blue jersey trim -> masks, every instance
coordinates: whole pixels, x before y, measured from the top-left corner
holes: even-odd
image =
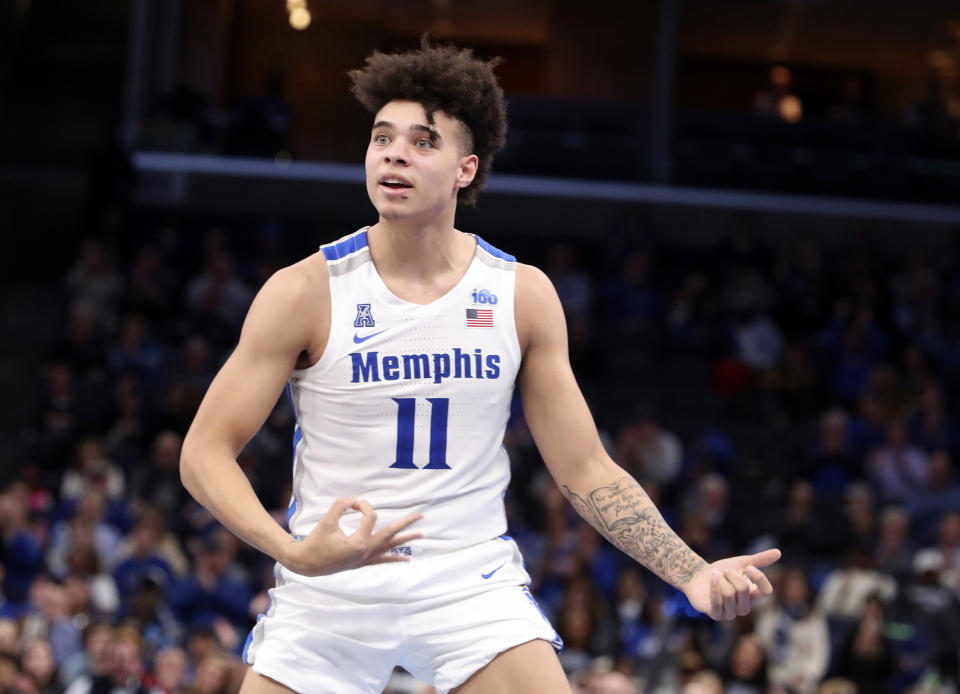
[[[297,447],[302,439],[302,432],[299,426],[296,426],[293,438],[293,466],[295,469]],[[296,494],[293,492],[291,503],[288,509],[286,521],[289,529],[289,524],[297,508],[297,501]]]
[[[500,250],[491,245],[478,236],[475,236],[478,245],[492,256],[496,257],[509,262],[517,262],[515,257]]]
[[[327,260],[330,261],[340,259],[367,247],[367,230],[363,231],[347,238],[337,243],[330,245],[322,246],[322,250]]]
[[[250,631],[244,645],[241,658],[244,663],[248,665],[252,665],[248,658],[249,658],[248,652],[252,642],[256,624]],[[257,619],[257,624],[262,619],[264,615],[260,614]]]

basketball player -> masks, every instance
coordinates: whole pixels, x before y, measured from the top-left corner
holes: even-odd
[[[458,202],[472,204],[488,176],[493,154],[505,142],[505,106],[491,67],[466,51],[426,46],[414,53],[370,56],[364,68],[351,73],[357,98],[375,115],[365,161],[367,189],[379,221],[341,239],[269,278],[252,304],[236,348],[209,388],[183,445],[182,478],[192,495],[238,536],[276,560],[276,586],[243,651],[249,668],[241,694],[371,694],[380,692],[397,664],[438,689],[463,694],[554,694],[571,691],[553,649],[563,645],[526,588],[529,580],[515,542],[507,536],[503,498],[510,470],[502,441],[515,384],[519,385],[529,427],[551,474],[578,512],[612,543],[687,595],[694,607],[719,620],[746,614],[772,587],[758,568],[777,561],[778,549],[706,564],[670,529],[641,487],[607,456],[570,368],[563,309],[547,276],[453,225]],[[267,514],[235,461],[237,455],[266,419],[285,386],[297,419],[288,533]]]

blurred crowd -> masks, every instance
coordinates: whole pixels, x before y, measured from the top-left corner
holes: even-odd
[[[770,573],[776,595],[752,616],[717,624],[695,613],[683,596],[617,552],[579,519],[550,481],[517,404],[506,435],[514,479],[507,501],[510,532],[524,551],[534,594],[566,643],[559,657],[578,694],[661,692],[744,694],[955,693],[960,665],[960,481],[954,464],[960,445],[957,411],[960,365],[960,243],[910,253],[859,234],[828,242],[809,237],[766,240],[740,229],[708,247],[681,247],[636,220],[626,220],[600,238],[544,243],[521,237],[488,239],[549,272],[567,312],[572,360],[611,455],[641,482],[682,537],[707,560],[778,545],[785,557]],[[64,280],[60,336],[46,354],[36,410],[24,435],[25,458],[0,495],[0,692],[39,694],[113,692],[215,694],[235,692],[244,671],[239,654],[273,583],[271,561],[240,543],[190,498],[179,482],[178,459],[183,436],[210,381],[236,341],[247,308],[260,283],[303,251],[351,230],[292,230],[275,223],[226,231],[198,222],[176,220],[147,226],[136,238],[87,239]],[[267,509],[283,524],[290,490],[292,415],[283,399],[238,459]],[[398,674],[388,692],[422,691]]]

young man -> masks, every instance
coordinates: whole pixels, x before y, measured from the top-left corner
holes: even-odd
[[[380,220],[271,277],[253,301],[237,347],[206,393],[183,447],[181,475],[189,491],[234,533],[278,561],[270,606],[252,631],[243,655],[250,667],[242,694],[381,692],[394,666],[401,665],[442,692],[516,694],[569,692],[553,648],[561,643],[526,588],[529,581],[515,543],[507,536],[503,499],[510,468],[502,442],[514,384],[519,383],[528,424],[551,474],[580,514],[614,544],[686,594],[696,608],[719,620],[744,614],[772,588],[758,568],[777,561],[778,550],[706,564],[668,527],[641,487],[607,456],[569,365],[563,309],[547,276],[453,226],[457,202],[472,204],[488,175],[493,153],[505,143],[504,98],[491,67],[466,51],[425,46],[417,52],[396,55],[372,54],[364,68],[351,73],[359,100],[375,115],[366,157],[366,186]],[[264,421],[285,385],[297,418],[289,534],[265,512],[234,459]]]

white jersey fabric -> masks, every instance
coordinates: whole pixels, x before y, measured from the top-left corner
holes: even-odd
[[[287,517],[292,533],[307,536],[338,497],[356,496],[368,500],[378,514],[377,529],[416,511],[425,515],[413,528],[425,536],[395,551],[411,556],[461,549],[498,537],[507,530],[502,498],[509,481],[509,461],[502,443],[521,357],[514,316],[515,258],[478,239],[474,258],[461,280],[443,296],[423,306],[396,297],[383,282],[372,261],[365,228],[323,247],[330,274],[331,318],[329,338],[322,356],[314,366],[293,372],[287,388],[297,421],[294,439],[293,496]],[[347,535],[357,530],[362,515],[350,511],[340,523]]]

